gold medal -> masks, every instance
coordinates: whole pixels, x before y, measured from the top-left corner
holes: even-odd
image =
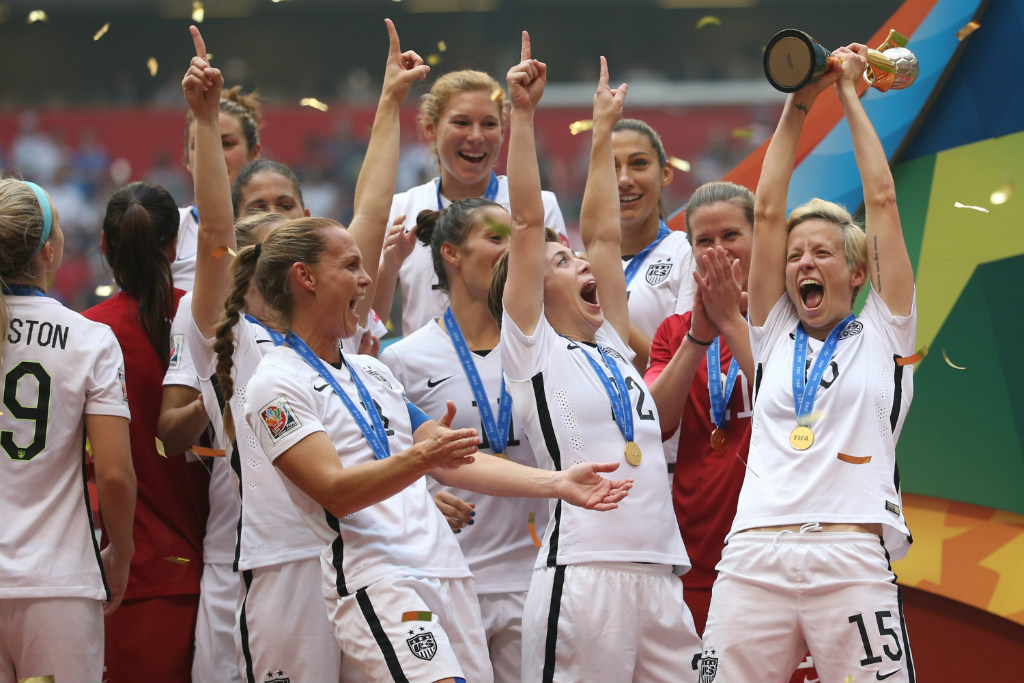
[[[710,438],[710,442],[713,449],[718,452],[723,452],[727,447],[729,441],[729,437],[726,430],[718,427],[715,427],[711,433]]]
[[[790,443],[793,448],[800,451],[808,449],[813,443],[814,439],[814,435],[812,431],[808,426],[801,425],[794,428],[790,435]]]
[[[640,448],[634,441],[627,441],[624,450],[626,461],[633,466],[639,466],[642,461],[642,453]]]
[[[491,454],[495,457],[496,457],[508,460],[508,457],[505,453],[501,452],[495,452]]]

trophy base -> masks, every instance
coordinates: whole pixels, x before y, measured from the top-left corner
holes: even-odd
[[[827,61],[831,54],[804,32],[794,29],[786,29],[775,34],[766,46],[763,63],[766,76],[773,87],[783,92],[795,92],[822,75],[827,67]]]

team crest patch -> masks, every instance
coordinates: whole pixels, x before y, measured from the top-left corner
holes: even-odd
[[[263,683],[290,683],[290,678],[284,671],[279,669],[276,672],[272,671],[268,671],[265,676]]]
[[[652,286],[657,285],[664,281],[670,273],[673,267],[673,263],[669,261],[667,262],[658,262],[650,265],[646,272],[645,279]]]
[[[262,421],[273,441],[275,443],[297,429],[301,424],[287,400],[284,396],[279,396],[267,404],[261,409],[259,414]]]
[[[710,656],[709,651],[711,655],[716,654],[715,649],[704,650],[704,656],[700,659],[699,676],[699,683],[711,683],[716,678],[718,663],[718,658]]]
[[[423,660],[429,661],[434,657],[437,651],[437,644],[432,632],[425,632],[413,636],[407,639],[407,643],[412,653],[417,657]]]
[[[125,377],[125,372],[123,368],[118,368],[118,379],[122,393],[123,404],[127,406],[129,402],[128,400],[126,384]]]
[[[839,337],[840,341],[846,339],[861,333],[863,329],[863,325],[860,321],[854,320],[848,324]]]
[[[168,365],[168,369],[173,370],[179,369],[180,365],[184,336],[183,334],[176,334],[172,336],[170,359]]]

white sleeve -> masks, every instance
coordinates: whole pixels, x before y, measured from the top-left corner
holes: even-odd
[[[912,303],[911,313],[907,316],[896,316],[891,313],[884,301],[869,284],[869,290],[866,302],[861,314],[862,317],[878,322],[877,328],[887,345],[891,347],[895,353],[905,357],[913,355],[915,351],[917,321],[916,298],[916,290]]]
[[[545,211],[545,226],[549,227],[562,236],[567,236],[567,233],[563,216],[554,193],[547,191],[542,191],[542,199]]]
[[[779,339],[793,330],[798,319],[795,309],[786,292],[784,292],[772,308],[762,326],[748,325],[752,356],[755,364],[764,362]]]
[[[191,346],[188,341],[188,327],[192,324],[191,299],[191,292],[180,302],[170,330],[171,337],[170,346],[171,352],[168,367],[163,380],[163,385],[181,385],[199,391],[201,388],[191,350]]]
[[[123,417],[130,419],[122,351],[112,331],[104,325],[101,336],[96,345],[95,361],[86,376],[85,393],[86,397],[84,413],[88,415],[107,415]]]
[[[684,241],[685,249],[679,253],[680,280],[673,314],[683,314],[692,310],[693,302],[696,286],[693,277],[693,273],[696,269],[695,257],[688,241]]]
[[[244,408],[245,418],[257,439],[261,448],[272,461],[308,435],[325,429],[317,412],[311,386],[304,375],[298,377],[284,367],[263,363],[247,384]]]
[[[506,311],[503,311],[501,333],[501,362],[503,371],[510,381],[527,381],[547,368],[553,341],[557,336],[546,320],[542,309],[534,334],[530,336],[525,335],[508,315]]]

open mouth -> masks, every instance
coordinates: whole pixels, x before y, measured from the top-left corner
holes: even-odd
[[[482,152],[478,153],[472,153],[459,151],[458,156],[464,160],[471,163],[480,163],[486,158],[487,154]]]
[[[824,292],[823,286],[819,281],[812,279],[807,279],[802,281],[798,285],[798,290],[804,305],[807,310],[815,310],[822,304]]]
[[[593,305],[598,305],[597,294],[597,285],[596,280],[590,280],[582,286],[580,293],[581,298],[587,303]]]
[[[629,204],[634,203],[640,200],[644,196],[641,194],[634,193],[630,194],[620,194],[620,204]]]

